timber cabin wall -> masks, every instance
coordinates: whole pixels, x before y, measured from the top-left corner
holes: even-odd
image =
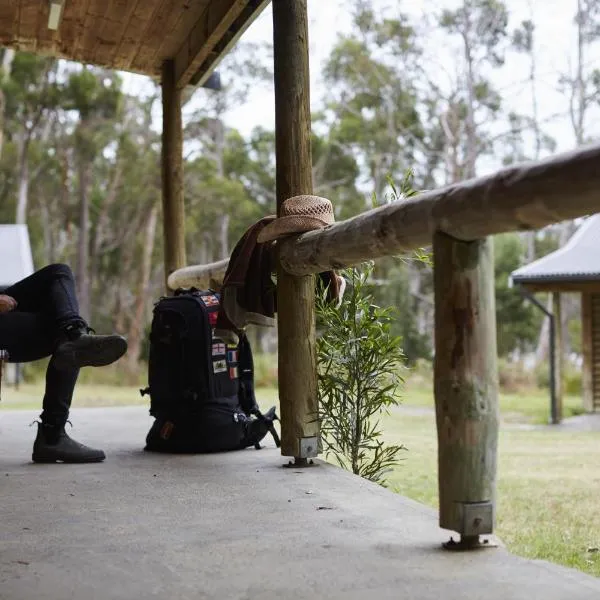
[[[600,411],[600,294],[593,294],[591,298],[592,318],[591,328],[592,346],[592,365],[593,403],[593,412]]]
[[[600,294],[582,293],[582,325],[584,369],[583,391],[584,401],[584,406],[587,412],[600,412]]]

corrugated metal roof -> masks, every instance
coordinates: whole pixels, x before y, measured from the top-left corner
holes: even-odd
[[[533,262],[514,271],[511,275],[512,283],[521,283],[577,281],[577,282],[596,281],[600,280],[600,213],[585,220],[565,246]]]
[[[28,230],[26,225],[0,225],[0,286],[8,286],[33,273],[34,270]]]

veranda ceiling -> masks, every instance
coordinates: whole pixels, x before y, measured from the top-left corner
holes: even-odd
[[[164,60],[171,59],[175,60],[175,76],[179,88],[191,83],[197,84],[205,80],[219,60],[266,5],[269,0],[0,0],[0,45],[14,49],[59,57],[85,63],[159,77]],[[60,18],[57,29],[48,28],[52,3],[54,14],[59,10]]]

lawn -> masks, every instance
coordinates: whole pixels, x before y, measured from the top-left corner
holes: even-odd
[[[540,424],[548,421],[548,395],[544,391],[524,394],[502,395],[500,400],[503,422],[500,435],[499,462],[498,520],[497,534],[513,553],[528,557],[553,561],[600,576],[600,513],[598,499],[600,495],[600,432],[591,433],[553,430],[549,427],[523,428],[518,423]],[[394,491],[435,507],[437,503],[436,436],[432,392],[424,386],[406,386],[404,408],[385,418],[385,430],[388,440],[408,446],[403,461],[390,476],[389,484]],[[95,385],[78,386],[74,406],[104,406],[134,404],[148,404],[148,399],[140,396],[138,388]],[[25,384],[18,391],[4,387],[1,406],[5,409],[39,409],[43,392],[41,384]],[[258,390],[260,405],[265,409],[276,403],[276,390],[270,388]],[[564,411],[567,416],[579,412],[581,401],[577,398],[566,398]]]
[[[600,433],[518,429],[506,424],[501,428],[499,447],[497,534],[513,553],[528,557],[548,560],[579,569],[600,577],[600,516],[598,499],[600,495]],[[386,419],[385,426],[386,436],[392,442],[405,444],[408,449],[400,466],[395,469],[389,479],[390,489],[431,506],[437,507],[437,478],[435,421],[433,416],[413,416],[397,412]]]

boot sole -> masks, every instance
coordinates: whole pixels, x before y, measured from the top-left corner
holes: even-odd
[[[104,456],[95,458],[74,460],[66,460],[62,458],[37,458],[34,456],[32,456],[32,462],[39,464],[55,464],[57,463],[72,464],[99,463],[104,461],[106,457]]]
[[[82,338],[72,341],[63,343],[57,350],[54,355],[55,365],[60,369],[75,368],[79,368],[87,366],[93,366],[97,367],[104,366],[114,363],[126,353],[127,349],[127,343],[124,337],[116,336],[107,336],[104,338],[95,336],[88,338]]]

